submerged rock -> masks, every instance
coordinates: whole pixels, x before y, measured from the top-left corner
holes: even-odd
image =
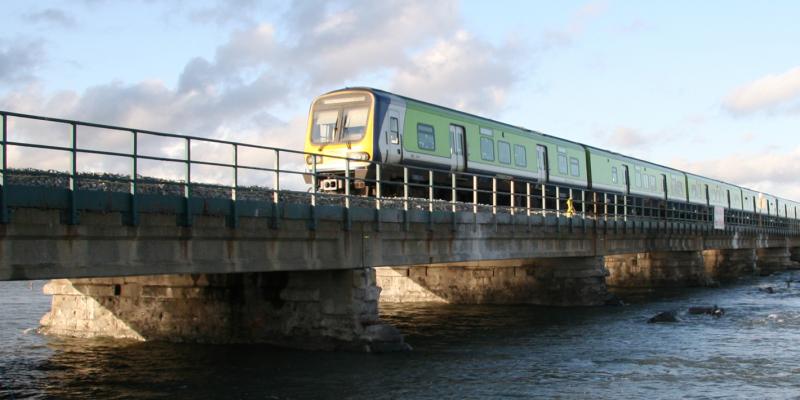
[[[676,322],[678,321],[675,311],[664,311],[666,312],[661,312],[657,314],[651,318],[646,322],[650,323]]]
[[[688,309],[688,313],[694,315],[707,314],[716,317],[721,317],[725,313],[724,309],[720,308],[716,305],[712,307],[703,306],[699,307],[691,307]]]
[[[774,288],[770,286],[768,286],[764,288],[759,288],[759,291],[770,294],[774,294],[775,292]]]

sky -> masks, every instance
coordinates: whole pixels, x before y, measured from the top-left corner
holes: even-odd
[[[557,1],[392,1],[131,0],[5,1],[3,26],[0,30],[0,109],[302,150],[308,108],[315,95],[347,86],[370,86],[439,104],[800,201],[800,4],[795,1]],[[17,152],[9,160],[57,162],[50,156],[35,157]],[[170,154],[180,151],[180,145],[157,143],[152,151]],[[56,141],[65,139],[39,133],[32,140]]]

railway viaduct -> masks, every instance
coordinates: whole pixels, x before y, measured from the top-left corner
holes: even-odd
[[[496,177],[492,177],[491,204],[479,204],[476,184],[471,203],[434,199],[433,170],[426,199],[410,198],[407,181],[402,198],[335,196],[281,189],[281,174],[317,175],[303,163],[293,171],[282,167],[280,154],[306,155],[289,150],[261,148],[274,154],[274,165],[263,170],[274,176],[269,188],[249,193],[237,183],[238,169],[244,168],[236,154],[244,144],[214,141],[234,148],[234,164],[200,161],[185,153],[187,180],[180,182],[142,180],[136,164],[144,159],[171,161],[139,154],[135,143],[139,135],[162,135],[186,141],[186,149],[193,149],[191,141],[210,140],[50,119],[71,127],[71,146],[32,145],[9,139],[7,118],[21,116],[5,112],[3,116],[3,171],[0,203],[0,280],[52,279],[44,288],[52,297],[52,310],[42,318],[42,332],[57,335],[222,343],[259,342],[306,348],[342,348],[372,351],[407,349],[400,332],[379,320],[378,302],[519,303],[564,306],[592,306],[606,303],[609,286],[638,287],[703,286],[749,274],[766,274],[794,266],[800,255],[800,229],[796,220],[755,215],[726,215],[714,224],[710,207],[702,214],[640,211],[626,198],[610,211],[607,194],[601,204],[572,189],[557,189],[553,204],[531,194],[542,186],[518,182],[500,196]],[[66,174],[15,169],[7,164],[7,148],[29,146],[68,153],[73,164]],[[122,130],[133,134],[133,153],[116,153],[78,147],[77,126]],[[81,153],[130,157],[134,172],[122,182],[109,175],[79,174],[78,161]],[[194,163],[233,168],[235,182],[229,187],[199,185],[190,179]],[[564,213],[563,200],[579,199],[576,210]]]

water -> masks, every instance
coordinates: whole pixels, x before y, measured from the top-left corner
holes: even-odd
[[[0,398],[132,398],[385,399],[408,398],[441,399],[484,398],[755,398],[791,398],[800,396],[800,286],[786,289],[787,273],[765,278],[747,278],[734,285],[716,289],[697,289],[639,294],[630,298],[631,306],[584,309],[558,309],[524,306],[491,306],[411,305],[383,307],[383,317],[407,333],[407,341],[415,347],[414,352],[393,354],[320,353],[277,349],[267,346],[231,346],[145,343],[48,338],[31,331],[49,307],[49,298],[41,294],[42,282],[0,282]],[[686,315],[688,306],[717,304],[727,310],[719,320],[706,315]],[[678,310],[681,322],[670,324],[646,324],[647,318],[662,310]],[[757,289],[768,286],[776,287],[776,294],[767,294]]]

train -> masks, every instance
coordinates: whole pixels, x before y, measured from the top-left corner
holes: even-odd
[[[374,193],[375,162],[381,163],[381,181],[411,180],[425,183],[428,177],[415,174],[403,178],[403,167],[417,167],[509,178],[531,182],[632,197],[663,204],[713,207],[793,219],[800,217],[800,203],[732,184],[517,126],[373,88],[354,87],[332,91],[316,97],[310,106],[305,145],[307,167],[327,177],[317,181],[319,191],[342,192],[347,181],[354,185],[352,189],[365,194]],[[471,182],[463,181],[458,186],[471,187]],[[351,179],[343,179],[345,168]]]

